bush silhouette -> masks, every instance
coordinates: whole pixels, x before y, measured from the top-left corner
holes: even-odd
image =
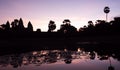
[[[49,24],[48,25],[48,29],[49,27],[48,32],[54,32],[52,31],[56,29],[56,25],[54,21],[50,20]]]

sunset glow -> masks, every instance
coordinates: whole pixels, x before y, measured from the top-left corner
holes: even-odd
[[[109,17],[109,21],[113,19],[113,17],[118,16],[120,16],[120,10],[119,8],[120,4],[120,0],[87,0],[0,0],[0,24],[6,23],[7,20],[11,22],[15,19],[17,19],[22,18],[24,22],[25,28],[30,20],[33,25],[35,31],[38,27],[39,28],[43,31],[47,31],[48,29],[48,24],[50,20],[56,21],[55,22],[57,26],[56,30],[58,30],[59,29],[61,24],[64,19],[70,19],[71,21],[71,25],[75,26],[78,29],[84,25],[87,25],[87,23],[90,19],[91,20],[94,22],[99,19],[104,20],[105,20],[105,12],[104,14],[103,10],[105,6],[109,6],[111,11],[110,12],[108,16]]]

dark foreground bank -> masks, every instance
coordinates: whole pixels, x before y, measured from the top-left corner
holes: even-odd
[[[74,34],[68,34],[56,33],[52,32],[54,33],[48,33],[44,32],[46,33],[4,33],[0,34],[0,54],[3,55],[1,54],[15,53],[26,52],[35,50],[52,49],[62,49],[67,48],[73,50],[79,47],[87,47],[87,48],[91,47],[89,48],[96,47],[94,48],[98,47],[103,48],[108,47],[106,48],[110,47],[114,48],[115,47],[119,48],[120,44],[120,38],[119,33],[117,36],[116,34],[112,35],[95,35],[89,34],[91,35],[81,34],[76,33]]]

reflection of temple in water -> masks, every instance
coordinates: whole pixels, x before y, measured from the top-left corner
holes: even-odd
[[[8,55],[4,56],[0,56],[0,66],[5,67],[9,65],[10,65],[15,68],[20,67],[23,65],[26,65],[33,64],[37,66],[39,66],[43,64],[50,64],[64,62],[66,64],[71,64],[74,60],[78,59],[83,61],[86,60],[84,61],[89,60],[97,60],[95,59],[102,60],[110,60],[109,57],[116,59],[120,60],[118,59],[120,59],[119,56],[118,58],[119,54],[118,55],[116,50],[115,54],[112,50],[112,53],[110,50],[108,53],[108,50],[102,50],[102,53],[101,50],[90,50],[83,48],[78,48],[78,49],[73,51],[71,50],[63,49],[65,50],[47,50],[35,51],[27,53],[17,54]],[[111,64],[111,60],[110,63],[110,67],[109,65],[108,70],[114,70]]]

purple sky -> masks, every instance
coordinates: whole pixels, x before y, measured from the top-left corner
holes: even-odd
[[[78,28],[82,27],[83,25],[87,25],[87,23],[89,20],[93,20],[91,21],[95,22],[95,20],[102,19],[104,20],[105,19],[105,15],[103,11],[103,9],[105,6],[109,6],[111,10],[111,12],[109,14],[109,20],[111,20],[116,16],[120,16],[120,0],[0,0],[0,24],[6,23],[7,19],[8,20],[11,22],[15,19],[23,18],[24,24],[26,27],[29,20],[30,21],[31,21],[33,25],[35,31],[37,28],[41,28],[42,31],[47,31],[48,29],[48,24],[50,20],[56,21],[55,22],[57,26],[57,29],[55,30],[59,29],[61,24],[64,19],[70,19],[72,23],[71,24]]]

